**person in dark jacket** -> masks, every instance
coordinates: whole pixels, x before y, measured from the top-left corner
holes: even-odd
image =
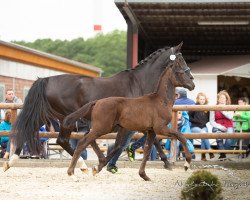
[[[193,105],[196,103],[193,100],[187,97],[187,90],[184,88],[180,87],[176,87],[175,92],[176,96],[175,105]]]
[[[191,123],[191,132],[196,133],[204,133],[208,132],[206,125],[209,121],[209,112],[207,111],[189,111],[189,120]],[[196,105],[207,105],[208,103],[208,99],[205,93],[200,92],[200,93],[197,94],[196,101]],[[201,149],[211,149],[211,145],[210,144],[209,139],[202,139],[201,142]],[[206,161],[206,156],[204,152],[202,155],[201,153],[201,160]],[[210,153],[210,159],[214,158],[214,154],[212,153]]]

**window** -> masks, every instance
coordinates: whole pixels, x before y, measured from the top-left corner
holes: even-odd
[[[4,102],[4,99],[5,95],[4,97],[5,91],[5,85],[0,83],[0,102]]]
[[[25,86],[23,89],[23,99],[24,101],[29,91],[30,87]]]

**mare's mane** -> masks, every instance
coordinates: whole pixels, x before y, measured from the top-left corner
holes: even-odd
[[[166,47],[159,49],[155,51],[148,56],[144,59],[139,62],[134,68],[127,69],[121,72],[127,71],[125,72],[131,71],[137,69],[150,61],[154,62],[161,54],[171,48],[169,47]]]

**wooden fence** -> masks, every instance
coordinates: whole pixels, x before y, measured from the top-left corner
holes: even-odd
[[[176,105],[173,107],[172,120],[172,125],[173,129],[177,130],[177,111],[202,111],[206,110],[207,111],[250,111],[250,105],[227,105],[223,106],[219,105]],[[231,134],[225,133],[185,133],[185,137],[188,139],[249,139],[250,137],[250,133],[229,133]],[[0,104],[0,109],[11,109],[12,114],[11,123],[14,123],[17,115],[17,109],[22,109],[23,104],[1,103]],[[39,135],[40,137],[53,138],[57,138],[59,133],[55,132],[40,132]],[[171,145],[171,162],[175,162],[176,156],[176,145]],[[101,137],[99,138],[101,139],[115,139],[116,137],[116,133],[110,133]],[[72,132],[71,137],[69,138],[75,139],[79,139],[83,137],[83,135],[75,132]],[[0,131],[0,136],[8,136],[9,131]],[[136,133],[133,138],[136,139],[140,138],[144,134],[140,133]],[[156,136],[160,139],[165,139],[168,137],[160,136]],[[172,139],[172,144],[175,144],[176,141]]]

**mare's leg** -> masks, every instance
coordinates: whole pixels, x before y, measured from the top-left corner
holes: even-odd
[[[19,156],[22,150],[22,147],[23,145],[19,147],[18,148],[15,144],[15,138],[11,138],[11,142],[10,146],[11,146],[10,148],[14,149],[15,153],[14,154],[10,156],[9,161],[4,162],[3,166],[3,170],[4,172],[8,170],[10,167],[14,166],[14,165],[19,158]]]
[[[167,169],[172,170],[172,168],[170,162],[168,161],[166,156],[162,149],[162,148],[158,139],[155,137],[154,144],[158,152],[161,159],[164,163],[164,167]]]
[[[151,151],[154,141],[156,134],[152,131],[148,131],[146,142],[144,146],[144,153],[143,158],[139,171],[139,175],[146,181],[150,181],[150,178],[146,175],[145,170],[146,163],[149,158]]]
[[[97,168],[93,168],[93,174],[97,173],[101,171],[103,167],[107,165],[108,162],[110,166],[115,166],[117,161],[119,158],[119,157],[130,141],[134,133],[135,132],[129,132],[125,129],[123,128],[119,128],[116,139],[115,144],[113,148],[107,156],[105,160],[102,161],[104,162],[100,162]]]
[[[56,142],[67,152],[68,152],[72,157],[74,153],[74,149],[71,146],[69,142],[71,131],[72,133],[72,129],[67,129],[62,126],[61,127],[61,131],[60,129],[59,135]],[[82,172],[87,173],[88,173],[88,168],[86,164],[83,159],[79,157],[80,168]]]

